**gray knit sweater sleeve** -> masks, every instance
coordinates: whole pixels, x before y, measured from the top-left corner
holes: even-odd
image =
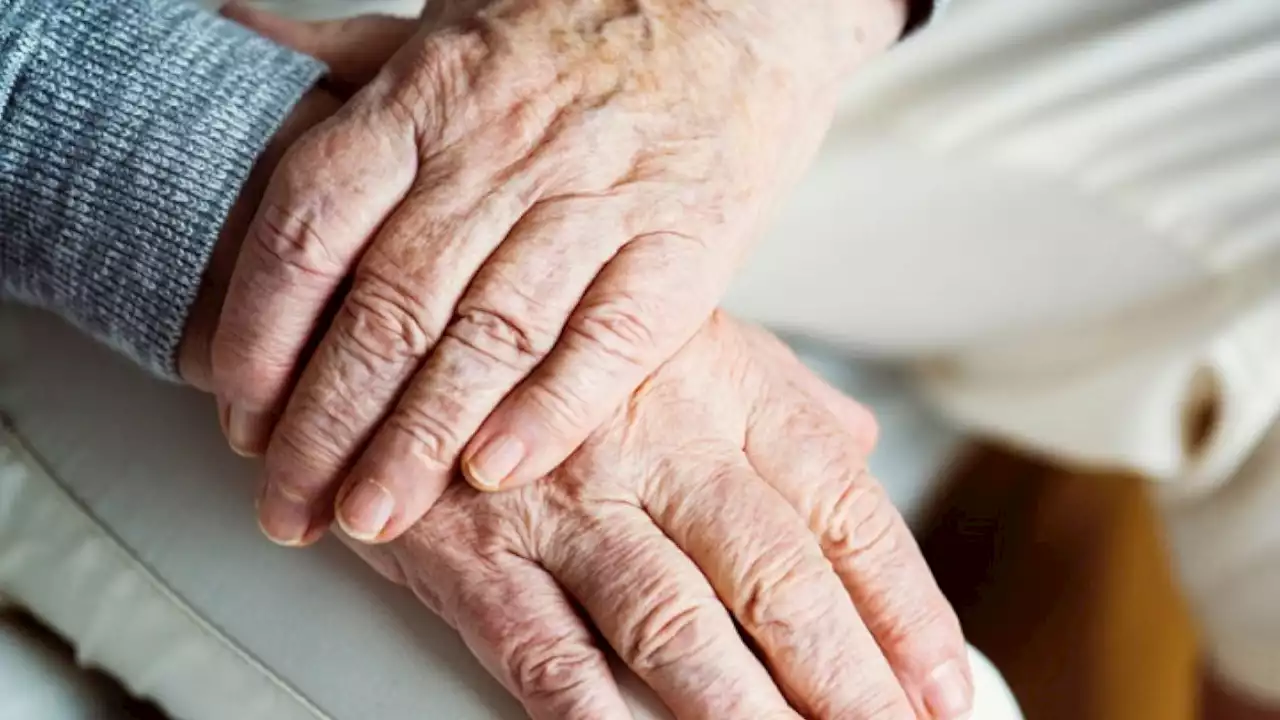
[[[175,357],[187,315],[218,234],[255,160],[288,112],[323,70],[317,62],[287,50],[181,0],[0,0],[0,301],[13,300],[53,310],[159,375],[176,378]]]

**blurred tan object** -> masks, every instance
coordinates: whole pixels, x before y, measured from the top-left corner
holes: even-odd
[[[1064,471],[999,450],[983,448],[960,467],[921,540],[942,585],[956,607],[972,643],[986,653],[1003,673],[1030,720],[1194,720],[1198,677],[1197,645],[1192,622],[1169,569],[1158,518],[1142,480],[1116,475],[1094,475]]]
[[[1241,469],[1227,481],[1205,493],[1190,498],[1172,488],[1154,487],[1167,527],[1182,585],[1204,627],[1205,652],[1218,672],[1240,690],[1280,708],[1280,423],[1272,427]]]

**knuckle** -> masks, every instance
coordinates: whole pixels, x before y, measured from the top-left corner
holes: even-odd
[[[417,293],[403,284],[386,280],[366,273],[354,286],[343,306],[342,339],[355,356],[375,365],[396,366],[422,358],[436,343],[426,303]]]
[[[210,357],[213,382],[217,393],[226,399],[235,399],[257,409],[274,406],[277,392],[282,388],[293,371],[292,364],[273,359],[274,355],[252,340],[220,334],[213,344]]]
[[[337,466],[344,463],[351,450],[352,441],[346,439],[360,437],[360,429],[353,426],[344,413],[331,408],[308,403],[299,411],[299,419],[293,422],[283,423],[273,436],[266,460],[270,469],[275,468],[289,470],[301,468],[308,469]],[[316,473],[297,473],[289,472],[289,476],[295,478],[295,489],[301,490],[311,485],[310,480],[320,478]]]
[[[273,204],[260,211],[251,236],[248,240],[252,249],[264,260],[267,267],[282,270],[293,278],[330,278],[342,270],[324,236],[315,224],[293,211],[278,204]]]
[[[320,476],[310,470],[326,465],[332,466],[340,461],[342,453],[338,451],[335,443],[317,438],[312,433],[293,431],[276,433],[272,439],[265,463],[267,475],[273,478],[283,492],[295,498],[311,494]]]
[[[920,658],[927,658],[941,651],[958,650],[964,647],[963,633],[954,612],[946,602],[940,598],[935,602],[920,602],[918,597],[911,596],[889,601],[892,607],[882,608],[868,608],[868,614],[875,612],[879,618],[867,621],[881,647],[890,657],[914,656]]]
[[[814,552],[806,552],[806,543],[780,542],[762,552],[746,569],[735,600],[735,614],[743,624],[757,631],[777,627],[790,634],[796,625],[803,625],[824,614],[828,608],[822,596],[814,591],[821,585],[828,568],[824,560]]]
[[[900,533],[897,532],[900,520],[897,510],[879,483],[870,482],[864,468],[853,480],[841,482],[831,498],[819,507],[819,525],[824,553],[834,562],[857,562],[860,558],[870,555],[881,557],[896,551]]]
[[[387,108],[400,121],[414,128],[424,147],[437,137],[439,115],[470,91],[475,78],[471,68],[473,62],[487,51],[486,43],[477,33],[451,30],[435,34],[427,43],[415,43],[409,53],[402,53],[387,66],[389,86],[386,95]]]
[[[593,427],[589,416],[592,410],[592,403],[571,384],[556,380],[550,380],[533,386],[525,398],[535,412],[536,416],[547,422],[547,428],[565,438],[576,436],[577,430],[588,431]]]
[[[573,690],[590,681],[599,671],[602,660],[598,652],[590,647],[575,641],[558,637],[534,637],[514,644],[507,656],[506,668],[515,690],[524,699],[535,699],[559,695]]]
[[[584,309],[569,325],[567,331],[599,352],[623,364],[638,367],[646,367],[648,358],[656,346],[657,337],[651,325],[650,314],[645,312],[634,302],[623,298],[606,302],[597,303]]]
[[[672,591],[651,601],[648,607],[643,609],[624,635],[628,637],[621,646],[629,665],[642,672],[655,671],[679,665],[694,658],[704,656],[712,649],[717,640],[714,625],[710,620],[710,613],[714,612],[708,601],[681,597],[678,591]]]
[[[523,372],[534,365],[550,351],[549,333],[535,329],[525,322],[512,315],[495,310],[479,307],[473,307],[461,312],[447,330],[446,335],[474,353],[496,364]]]
[[[451,464],[462,445],[462,441],[453,425],[423,406],[415,404],[409,404],[395,411],[387,420],[387,428],[401,433],[410,438],[420,449],[421,456],[443,464]]]

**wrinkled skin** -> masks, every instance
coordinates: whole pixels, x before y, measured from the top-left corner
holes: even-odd
[[[864,465],[877,431],[868,412],[815,377],[774,337],[718,314],[562,466],[540,482],[506,493],[480,493],[466,484],[454,483],[426,516],[395,542],[379,545],[349,544],[385,576],[412,588],[425,605],[456,628],[482,663],[523,703],[534,719],[629,718],[596,640],[576,608],[580,605],[608,643],[680,718],[963,718],[973,706],[972,684],[961,630],[902,519]],[[183,345],[183,375],[200,385],[208,376],[208,338],[215,315],[207,306],[193,318]],[[216,294],[220,269],[215,263],[205,287]],[[750,637],[764,662],[742,641],[733,621]]]
[[[831,119],[840,78],[896,39],[904,21],[904,0],[718,0],[498,0],[449,4],[408,26],[382,17],[338,23],[323,38],[338,81],[358,88],[381,63],[373,47],[401,48],[338,115],[296,144],[273,178],[237,266],[214,346],[214,380],[232,445],[246,454],[266,453],[268,484],[260,506],[263,527],[278,543],[302,545],[322,533],[334,511],[352,537],[377,543],[397,537],[432,505],[459,467],[484,490],[511,487],[540,478],[562,461],[657,367],[688,341],[713,310],[767,213],[808,162]],[[329,328],[307,361],[307,343],[320,326]],[[282,23],[258,18],[260,29],[279,31]],[[331,326],[320,319],[331,302],[337,305]]]
[[[455,482],[432,512],[395,543],[354,548],[389,577],[412,587],[426,605],[456,627],[482,662],[539,718],[627,717],[587,623],[574,612],[578,603],[607,641],[681,718],[798,717],[825,718],[961,718],[972,705],[972,686],[961,632],[900,516],[865,469],[865,458],[875,441],[875,425],[867,411],[814,377],[773,337],[718,315],[637,390],[567,463],[542,481],[510,493],[482,494]],[[196,387],[211,388],[210,344],[230,269],[271,167],[299,134],[334,111],[337,100],[317,90],[300,103],[255,168],[226,225],[184,336],[179,368]],[[733,621],[741,626],[766,664],[742,642]]]
[[[460,631],[478,658],[523,702],[534,718],[628,717],[594,640],[573,610],[576,601],[623,660],[682,718],[959,718],[972,700],[965,649],[955,616],[935,585],[906,526],[863,464],[875,428],[865,410],[813,377],[774,337],[717,315],[674,360],[660,368],[568,462],[545,480],[509,493],[483,494],[463,484],[453,484],[430,513],[394,544],[358,549]],[[759,649],[761,663],[735,631],[734,619]],[[958,693],[960,706],[942,706]]]

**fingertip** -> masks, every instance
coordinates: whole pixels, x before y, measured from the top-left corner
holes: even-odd
[[[471,485],[481,492],[495,492],[510,487],[528,456],[528,446],[523,439],[509,432],[500,432],[484,441],[474,450],[468,449],[462,461],[461,465],[464,476]]]
[[[489,485],[479,480],[468,464],[464,462],[462,465],[462,471],[463,477],[472,488],[482,493],[497,493],[504,489],[500,486]]]
[[[484,484],[475,478],[472,472],[468,470],[468,464],[464,462],[462,466],[463,472],[463,477],[472,488],[483,493],[490,494],[514,490],[525,486],[533,481],[516,475],[509,476],[496,486]]]
[[[387,486],[373,479],[367,479],[354,484],[347,493],[341,494],[339,503],[335,510],[336,519],[343,532],[353,539],[366,544],[375,544],[385,541],[384,537],[396,507],[396,499]]]
[[[285,547],[303,547],[313,543],[323,535],[324,528],[313,526],[312,517],[305,500],[273,483],[268,482],[258,501],[258,525],[263,534],[275,544]]]
[[[268,531],[266,522],[259,515],[258,524],[259,528],[263,535],[274,544],[281,547],[296,549],[308,547],[316,543],[324,534],[324,528],[314,528],[306,530],[300,537],[277,537],[272,531]]]
[[[933,720],[966,720],[971,716],[974,702],[974,687],[966,659],[954,658],[943,663],[930,674],[923,696],[927,716]]]
[[[482,428],[459,462],[463,478],[475,489],[484,493],[504,492],[519,489],[540,480],[565,461],[572,452],[556,450],[550,442],[543,440],[535,442],[518,437],[514,434],[494,436],[487,442],[477,439],[485,436]],[[481,454],[499,442],[507,447],[491,451],[497,453],[517,453],[507,443],[519,444],[521,448],[521,460],[508,471],[503,471],[502,466],[510,462],[509,456],[505,461],[495,462],[492,466],[482,465],[477,461]]]
[[[602,400],[597,407],[582,407],[576,393],[554,389],[541,378],[534,378],[502,400],[472,437],[460,460],[461,470],[468,483],[481,492],[495,492],[523,487],[541,479],[568,460],[588,438],[612,414],[611,403]]]
[[[271,414],[248,411],[243,405],[229,404],[226,411],[224,428],[229,445],[234,452],[243,457],[252,458],[260,457],[265,453],[271,425]]]

